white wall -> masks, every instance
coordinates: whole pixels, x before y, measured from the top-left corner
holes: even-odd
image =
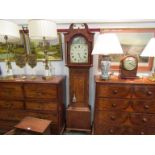
[[[93,23],[89,23],[88,26],[92,28],[122,28],[120,27],[124,28],[133,27],[131,28],[140,27],[146,27],[155,28],[155,21],[151,21],[151,22],[146,21],[144,22],[122,22],[113,22]],[[67,98],[66,100],[67,104],[69,103],[68,88],[69,84],[68,83],[68,69],[65,65],[64,46],[64,40],[62,37],[63,57],[63,61],[59,61],[51,62],[52,65],[55,69],[55,75],[66,75],[66,84],[67,88],[66,89]],[[94,79],[94,75],[98,74],[97,66],[98,64],[98,56],[94,56],[93,59],[93,66],[90,70],[90,91],[89,89],[90,97],[90,104],[92,108],[92,117],[93,115],[94,104],[95,90]],[[14,74],[30,74],[32,73],[32,69],[27,65],[24,69],[21,69],[14,64],[16,63],[12,63],[13,67]],[[43,75],[44,73],[44,67],[42,63],[43,62],[38,62],[38,63],[34,70],[36,74]],[[4,62],[0,62],[0,67],[1,65],[3,75],[6,75],[6,66]],[[70,23],[58,23],[58,27],[61,28],[68,28]],[[12,20],[14,21],[21,25],[22,24],[20,20]],[[22,20],[23,23],[26,24],[27,20]],[[95,37],[99,34],[97,33],[96,32]]]

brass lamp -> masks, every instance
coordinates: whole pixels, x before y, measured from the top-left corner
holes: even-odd
[[[45,58],[45,71],[44,78],[46,79],[50,78],[50,73],[48,56],[48,52],[46,48],[47,46],[46,47],[46,42],[52,39],[58,38],[57,37],[57,30],[56,23],[53,22],[49,20],[30,20],[28,23],[29,33],[30,39],[33,40],[39,40],[43,41],[43,47]]]
[[[16,24],[9,21],[4,20],[0,20],[0,42],[5,42],[7,47],[7,57],[6,61],[7,71],[7,77],[12,78],[13,78],[12,66],[11,63],[10,56],[10,52],[9,43],[13,43],[14,42],[19,41],[20,36],[19,32],[19,28],[17,24],[16,26]]]
[[[98,36],[93,49],[92,54],[95,55],[102,55],[101,66],[101,79],[106,80],[108,80],[110,76],[109,77],[109,72],[111,64],[110,58],[110,54],[123,54],[123,51],[118,38],[116,34],[112,33],[105,33],[103,34],[99,34],[99,36]]]
[[[143,57],[155,57],[155,38],[151,38],[150,40],[142,52],[140,56]],[[152,74],[148,79],[152,81],[155,81],[155,67],[153,67],[152,71],[153,69]]]

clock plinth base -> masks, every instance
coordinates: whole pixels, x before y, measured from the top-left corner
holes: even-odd
[[[66,130],[75,131],[82,131],[89,132],[90,134],[91,130],[91,119],[90,121],[91,116],[90,107],[73,107],[71,106],[67,108],[67,117],[66,126]]]

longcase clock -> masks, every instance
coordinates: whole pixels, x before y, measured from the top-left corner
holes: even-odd
[[[89,70],[92,65],[92,57],[91,53],[92,51],[93,35],[89,30],[87,24],[82,24],[82,27],[78,28],[74,28],[75,24],[71,24],[68,33],[65,34],[65,43],[66,65],[68,66],[69,70],[69,102],[70,102],[67,108],[67,112],[66,127],[67,130],[74,130],[85,131],[90,132],[91,130],[91,109],[89,103]]]

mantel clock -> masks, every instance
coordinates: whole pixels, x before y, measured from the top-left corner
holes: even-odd
[[[87,131],[91,131],[91,124],[90,117],[91,119],[89,100],[89,70],[92,65],[92,57],[91,53],[92,51],[93,35],[94,34],[89,31],[87,24],[81,24],[81,27],[75,28],[76,24],[71,24],[67,34],[65,34],[65,42],[66,62],[66,66],[68,66],[69,70],[69,102],[70,102],[67,109],[67,130],[74,130]]]
[[[129,55],[127,56],[126,56],[121,60],[120,65],[120,78],[127,79],[137,78],[137,74],[136,76],[138,67],[138,61],[137,57]]]

